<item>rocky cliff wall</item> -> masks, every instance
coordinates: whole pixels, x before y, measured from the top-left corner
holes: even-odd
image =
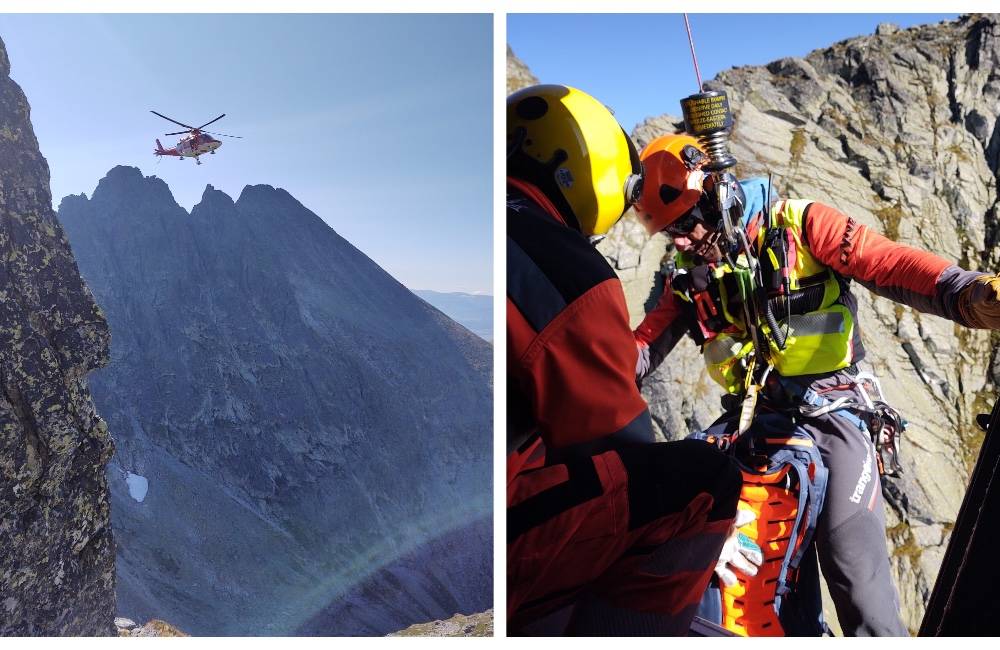
[[[875,34],[851,39],[797,58],[727,70],[706,86],[726,89],[737,120],[730,149],[740,163],[736,172],[742,177],[772,173],[781,195],[827,202],[894,240],[930,250],[967,268],[993,272],[1000,270],[997,176],[1000,165],[1000,67],[1000,19],[994,15],[972,15],[954,21],[903,30],[883,24]],[[877,297],[856,286],[868,363],[881,378],[889,401],[899,407],[911,425],[902,444],[905,477],[885,484],[892,563],[909,629],[917,630],[982,439],[973,417],[994,403],[999,367],[993,351],[998,339],[985,332],[968,330]],[[680,437],[711,422],[719,413],[720,391],[706,375],[696,347],[686,338],[642,389],[660,433],[668,438]],[[634,326],[662,291],[661,262],[673,252],[665,235],[648,238],[630,212],[599,247],[623,280]],[[632,134],[638,146],[681,127],[681,118],[668,114],[647,118]],[[523,65],[508,54],[509,79],[524,79]],[[679,106],[662,107],[679,114]]]
[[[114,635],[114,553],[105,468],[114,448],[105,423],[98,417],[86,383],[86,374],[108,362],[109,333],[105,319],[79,274],[73,255],[52,208],[47,163],[40,153],[29,118],[29,104],[19,86],[10,77],[10,62],[0,41],[0,374],[0,635]]]

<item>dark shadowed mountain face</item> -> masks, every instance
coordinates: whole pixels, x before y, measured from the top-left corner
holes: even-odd
[[[83,274],[105,311],[112,331],[112,363],[91,377],[91,388],[119,448],[110,470],[118,558],[118,612],[136,620],[161,617],[192,634],[387,633],[421,620],[486,609],[492,604],[491,527],[475,525],[491,512],[492,367],[490,346],[422,302],[282,189],[249,185],[236,202],[210,186],[190,215],[176,204],[164,182],[128,167],[116,167],[101,181],[92,198],[66,196],[58,211]],[[323,612],[362,607],[368,598],[394,603],[374,608],[372,616],[322,617]]]
[[[414,293],[474,333],[488,341],[493,341],[493,328],[492,324],[493,312],[493,297],[488,295],[482,295],[457,292],[440,292],[428,290],[415,290]]]

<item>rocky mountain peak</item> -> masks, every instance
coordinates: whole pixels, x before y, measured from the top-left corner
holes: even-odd
[[[192,217],[202,210],[206,210],[213,213],[232,214],[235,210],[235,203],[231,197],[226,193],[220,190],[216,190],[213,185],[207,184],[200,201],[193,207],[191,213]]]
[[[65,196],[61,199],[59,209],[62,209],[62,205],[66,205],[72,207],[84,204],[89,201],[89,200],[85,193]]]
[[[236,201],[270,201],[277,202],[290,200],[296,204],[302,205],[284,190],[267,184],[246,185]]]
[[[11,70],[10,62],[2,38],[0,38],[0,76],[5,77],[9,77]]]
[[[135,197],[142,196],[147,201],[162,202],[171,207],[179,208],[167,184],[161,179],[155,176],[144,176],[140,169],[132,166],[118,165],[111,169],[99,182],[90,199],[99,203],[118,201],[125,197]]]
[[[490,346],[420,300],[284,190],[267,185],[247,186],[237,201],[209,186],[189,217],[146,179],[143,183],[107,183],[102,200],[64,202],[60,215],[83,272],[106,309],[115,344],[115,361],[90,383],[99,405],[117,435],[118,452],[109,471],[115,528],[123,546],[118,558],[118,613],[138,621],[159,616],[191,634],[382,634],[415,622],[487,607],[492,596],[490,492],[491,400]]]
[[[508,94],[512,93],[518,89],[528,86],[538,84],[539,81],[526,65],[518,59],[509,45],[507,47],[507,90]]]

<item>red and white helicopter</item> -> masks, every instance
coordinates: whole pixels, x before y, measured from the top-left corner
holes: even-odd
[[[223,143],[209,134],[235,138],[241,138],[241,136],[234,136],[225,134],[208,132],[201,129],[215,122],[225,116],[225,113],[198,127],[194,127],[179,122],[155,111],[150,111],[155,115],[186,128],[187,131],[168,133],[164,135],[175,135],[186,134],[177,144],[174,148],[164,149],[160,141],[156,138],[156,148],[153,153],[157,156],[177,156],[181,161],[185,157],[193,157],[197,164],[201,164],[199,156],[206,153],[213,154]]]

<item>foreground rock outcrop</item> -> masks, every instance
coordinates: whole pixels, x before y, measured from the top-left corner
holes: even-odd
[[[446,620],[438,620],[426,623],[413,625],[401,631],[386,636],[393,637],[416,636],[457,636],[461,637],[480,636],[493,636],[493,610],[489,609],[484,613],[468,615],[457,614]]]
[[[105,423],[98,417],[85,381],[88,373],[108,362],[108,325],[83,280],[52,207],[47,163],[40,153],[29,117],[29,105],[19,86],[10,77],[11,69],[4,46],[0,41],[0,369],[3,381],[0,396],[0,635],[114,635],[114,544],[112,535],[105,467],[114,450]]]
[[[737,119],[730,150],[739,161],[738,176],[772,174],[783,196],[812,198],[834,206],[893,239],[929,250],[969,268],[992,272],[1000,270],[997,176],[1000,171],[1000,81],[996,74],[1000,60],[1000,19],[994,15],[973,15],[954,21],[903,30],[884,24],[872,35],[847,40],[805,56],[728,70],[706,86],[727,89]],[[877,297],[855,285],[868,355],[866,362],[880,376],[889,401],[898,406],[911,424],[903,444],[904,478],[886,483],[892,562],[908,627],[917,630],[982,438],[973,418],[993,405],[1000,376],[994,334],[968,330]],[[685,338],[642,389],[661,434],[674,439],[709,424],[720,413],[718,388],[705,373],[696,347]],[[634,326],[662,292],[661,264],[673,254],[665,235],[648,238],[630,213],[599,247],[623,279]],[[631,134],[639,146],[682,126],[679,116],[669,114],[649,118]],[[524,78],[523,65],[508,58],[508,70]],[[678,105],[663,108],[679,114]]]
[[[152,619],[143,625],[139,625],[130,619],[122,617],[114,618],[117,635],[121,637],[185,637],[190,636],[168,623],[158,619]]]

